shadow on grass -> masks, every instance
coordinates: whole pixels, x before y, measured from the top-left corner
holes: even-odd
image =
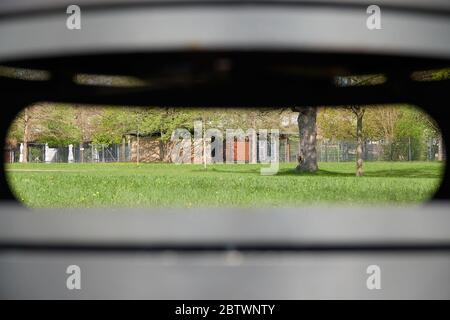
[[[392,170],[375,170],[371,171],[363,172],[363,177],[379,177],[412,178],[440,178],[442,174],[438,171],[425,170],[421,171],[416,169],[394,169]],[[319,170],[315,173],[300,173],[293,170],[287,170],[285,171],[281,171],[276,175],[283,176],[305,176],[338,177],[355,177],[355,172],[340,172],[325,170]]]
[[[406,168],[404,169],[380,170],[370,170],[366,172],[363,171],[363,177],[374,177],[397,178],[441,178],[443,174],[443,170],[435,170],[415,168]],[[283,176],[312,177],[316,176],[321,177],[355,177],[355,172],[342,172],[319,169],[317,172],[313,173],[298,172],[293,169],[281,169],[275,176]],[[234,170],[213,168],[206,171],[220,173],[245,174],[260,175],[259,169],[247,170]]]

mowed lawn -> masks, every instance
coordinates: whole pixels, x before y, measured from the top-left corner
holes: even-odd
[[[239,164],[224,164],[208,165],[206,171],[202,165],[151,164],[115,163],[79,164],[10,164],[6,166],[9,183],[17,198],[30,207],[198,207],[231,207],[291,206],[307,204],[379,204],[400,204],[418,203],[428,200],[438,188],[442,177],[443,164],[435,162],[364,162],[364,177],[358,178],[354,176],[354,162],[347,163],[319,163],[320,170],[315,174],[300,174],[294,172],[295,163],[282,163],[279,173],[274,176],[263,176],[258,172],[263,165]]]

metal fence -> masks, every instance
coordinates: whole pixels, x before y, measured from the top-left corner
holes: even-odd
[[[381,140],[377,141],[364,140],[363,147],[362,157],[364,161],[431,161],[438,160],[439,144],[438,139],[424,139],[405,138],[392,141]],[[356,149],[357,145],[356,141],[332,140],[318,140],[316,146],[318,162],[348,162],[356,160]],[[296,162],[299,151],[299,138],[294,136],[286,138],[280,140],[279,158],[280,162]]]
[[[105,145],[88,143],[81,145],[50,147],[48,145],[36,143],[30,143],[28,147],[28,162],[67,162],[81,163],[104,162],[130,162],[132,158],[131,153],[131,148],[129,143],[123,145],[119,144]],[[405,138],[392,141],[365,141],[363,145],[362,159],[366,161],[431,161],[438,160],[439,144],[437,139],[418,140],[411,138]],[[355,161],[356,155],[356,141],[345,141],[317,140],[317,150],[318,162],[342,162]],[[280,162],[296,162],[299,151],[299,140],[296,136],[280,138],[278,154]],[[15,162],[20,162],[20,148],[9,151],[12,153],[9,158]],[[272,152],[269,140],[268,150],[271,157]],[[259,144],[258,153],[261,152]]]
[[[108,145],[90,144],[50,147],[46,144],[32,143],[28,143],[28,162],[41,162],[64,163],[72,162],[76,163],[103,162],[126,162],[130,161],[130,148],[128,144],[124,146],[118,144]],[[20,162],[20,148],[18,147],[15,149],[11,150],[12,155],[11,158],[13,162]]]
[[[130,161],[130,148],[128,144],[124,146],[117,144],[108,145],[90,144],[83,145],[74,146],[74,162],[80,163],[87,162],[126,162]]]
[[[362,158],[366,161],[431,161],[438,160],[439,145],[437,139],[418,140],[411,138],[406,138],[394,140],[390,142],[381,140],[379,141],[364,141],[363,146]],[[353,141],[319,141],[317,145],[318,159],[321,162],[335,162],[356,161],[356,150],[357,144]]]

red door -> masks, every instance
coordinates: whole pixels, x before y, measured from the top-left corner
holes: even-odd
[[[234,161],[248,162],[249,160],[249,142],[247,141],[235,141],[234,144]],[[242,148],[245,151],[243,152],[242,153]]]

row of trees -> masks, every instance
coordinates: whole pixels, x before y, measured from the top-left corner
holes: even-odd
[[[23,144],[23,154],[28,154],[28,146],[29,142],[47,143],[51,146],[66,146],[70,144],[82,144],[88,142],[105,145],[120,144],[125,148],[127,136],[131,135],[136,136],[139,144],[139,137],[147,135],[158,135],[163,144],[169,146],[168,142],[174,130],[178,128],[193,130],[194,121],[202,121],[204,130],[208,128],[224,128],[251,127],[256,129],[261,128],[278,128],[280,123],[280,114],[291,112],[287,110],[260,109],[256,110],[222,109],[204,109],[163,107],[122,107],[88,106],[41,103],[25,108],[16,118],[9,129],[7,144],[12,145]],[[171,150],[166,150],[168,156]],[[122,156],[126,153],[121,151]],[[27,161],[26,156],[23,161]]]
[[[317,120],[318,134],[322,139],[352,141],[356,141],[359,148],[357,148],[357,157],[360,161],[357,160],[357,175],[361,175],[361,168],[362,162],[361,157],[362,147],[365,141],[382,141],[384,146],[390,146],[387,150],[386,158],[392,159],[405,160],[404,155],[410,152],[415,159],[421,159],[425,158],[428,151],[426,142],[431,140],[437,144],[437,159],[442,161],[444,157],[444,146],[440,130],[436,122],[420,109],[411,107],[406,105],[392,105],[390,106],[352,107],[330,108],[321,108],[318,114]]]
[[[319,124],[317,120],[318,108],[311,107],[293,108],[299,113],[298,118],[299,133],[300,139],[299,162],[296,170],[302,172],[314,172],[318,170],[317,162],[316,141],[318,126],[321,130],[323,137],[334,139],[354,138],[357,142],[356,155],[356,176],[362,176],[362,169],[363,161],[362,157],[364,140],[368,139],[375,140],[382,139],[389,143],[393,143],[396,138],[403,137],[413,138],[417,145],[425,137],[438,138],[438,160],[443,161],[444,148],[441,134],[437,123],[424,112],[416,108],[405,106],[383,106],[379,107],[351,106],[344,106],[339,108],[324,108],[319,117]],[[337,79],[336,86],[350,86],[373,85],[384,82],[384,75],[370,75],[368,76],[342,77]],[[427,72],[415,75],[417,79],[422,81],[448,78],[449,69],[436,72]],[[363,118],[366,123],[363,127]]]
[[[303,172],[313,172],[317,170],[316,139],[354,140],[358,142],[356,168],[356,175],[362,175],[362,156],[363,140],[383,140],[389,143],[406,137],[418,143],[427,138],[439,139],[439,160],[443,158],[443,144],[439,129],[434,121],[421,110],[407,106],[379,106],[365,107],[355,106],[314,108],[314,107],[270,109],[202,109],[147,107],[142,108],[132,107],[111,107],[83,106],[43,103],[28,107],[19,114],[9,130],[8,139],[9,144],[23,143],[25,156],[29,142],[47,143],[51,146],[60,146],[90,142],[107,145],[112,144],[121,144],[124,149],[127,135],[135,135],[139,141],[140,136],[149,134],[158,135],[162,142],[168,142],[173,131],[177,128],[193,129],[194,121],[202,121],[204,131],[208,128],[246,128],[262,129],[279,128],[282,132],[299,133],[300,140],[297,170]],[[166,150],[165,154],[169,155],[171,150]],[[121,151],[122,156],[126,153]]]

